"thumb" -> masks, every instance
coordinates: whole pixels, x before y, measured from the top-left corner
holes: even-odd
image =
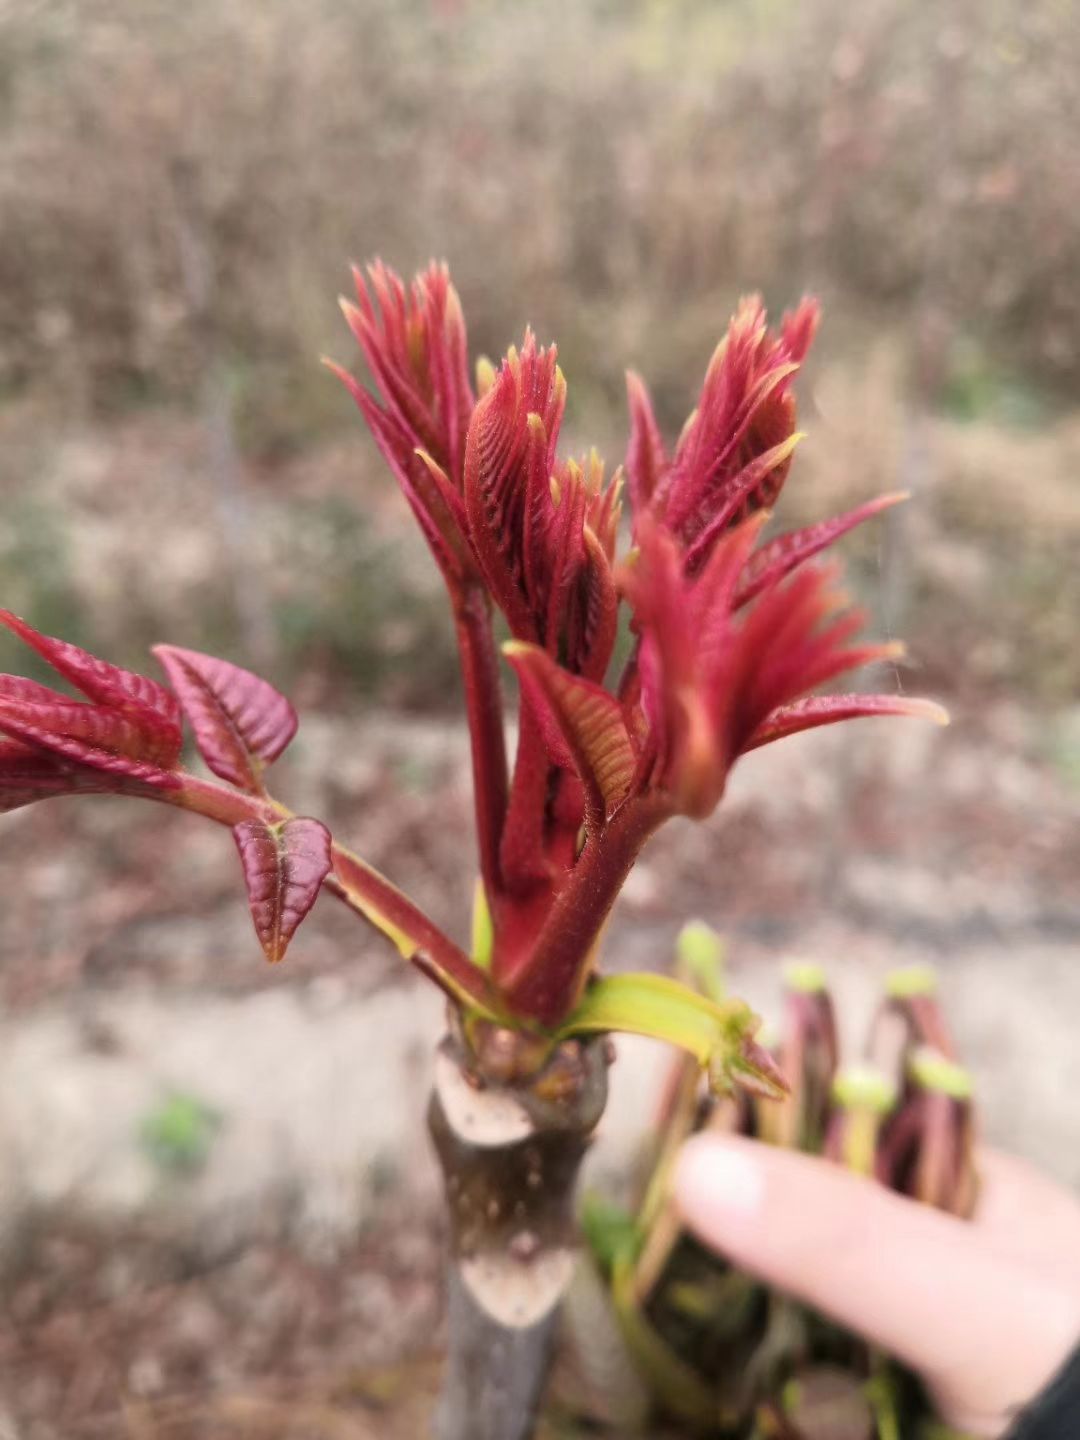
[[[791,1294],[897,1357],[927,1380],[950,1419],[991,1434],[1044,1386],[1078,1338],[1080,1298],[1056,1277],[1034,1271],[1020,1259],[987,1247],[978,1227],[910,1201],[826,1161],[740,1138],[704,1135],[685,1145],[676,1173],[675,1194],[684,1222],[704,1243],[769,1284]]]

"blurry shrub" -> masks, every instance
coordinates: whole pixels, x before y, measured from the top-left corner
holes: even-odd
[[[1080,790],[1080,707],[1074,707],[1059,719],[1051,739],[1051,755],[1060,776],[1070,787]]]
[[[81,609],[75,589],[70,580],[69,544],[61,516],[50,506],[28,493],[18,493],[5,505],[0,517],[0,576],[6,605],[20,613],[35,614],[45,633],[70,635],[76,644],[84,639]],[[27,668],[43,680],[50,676],[49,666],[32,655]]]
[[[349,466],[369,456],[348,400],[315,364],[320,351],[349,354],[332,291],[349,283],[344,260],[381,250],[401,268],[445,252],[468,304],[474,349],[498,355],[527,320],[559,342],[569,382],[568,449],[588,439],[617,460],[624,437],[623,377],[603,355],[621,353],[652,379],[661,420],[672,430],[737,292],[759,286],[776,308],[810,287],[823,293],[835,375],[810,373],[805,414],[816,432],[798,488],[784,500],[789,521],[901,485],[921,492],[913,515],[851,545],[880,616],[905,630],[936,667],[926,682],[1029,683],[1051,699],[1073,693],[1078,666],[1067,628],[1078,524],[1076,438],[1049,425],[1054,388],[1080,382],[1080,234],[1073,136],[1080,127],[1080,33],[1064,0],[952,0],[944,7],[838,0],[577,0],[532,7],[505,0],[274,0],[223,7],[214,0],[30,0],[0,10],[0,394],[47,392],[37,424],[153,402],[156,413],[198,409],[205,428],[219,381],[245,473],[275,628],[267,647],[282,683],[335,671],[356,687],[407,703],[439,701],[455,683],[450,633],[426,586],[428,559],[382,525],[324,499],[353,483],[316,485],[316,502],[275,499],[267,461],[321,455],[330,431],[348,435]],[[100,515],[78,514],[37,451],[0,469],[10,499],[0,517],[0,573],[6,600],[78,639],[82,607],[93,605],[96,635],[117,634],[116,658],[138,664],[181,604],[187,643],[227,654],[251,651],[232,595],[204,561],[220,544],[207,456],[173,452],[158,433],[115,484]],[[168,529],[172,567],[184,532],[192,574],[172,585],[112,545],[69,577],[74,562],[125,524]],[[969,439],[913,428],[905,388],[926,407],[971,424]],[[975,555],[903,542],[921,514]],[[151,497],[183,484],[186,507]],[[370,496],[393,494],[382,468]],[[941,631],[943,595],[957,623]]]
[[[977,346],[961,343],[953,348],[947,359],[941,394],[941,409],[951,417],[966,422],[989,420],[1019,428],[1033,428],[1047,419],[1047,406],[1040,392],[1020,375],[997,365]]]
[[[274,623],[281,652],[282,674],[313,673],[331,674],[363,693],[375,693],[398,704],[434,706],[456,703],[459,684],[454,638],[441,593],[430,582],[426,557],[411,533],[390,536],[374,532],[361,511],[345,498],[329,497],[318,502],[287,508],[281,529],[289,551],[278,560],[282,583],[274,601]]]
[[[199,424],[157,414],[97,431],[74,428],[59,439],[47,434],[37,411],[20,417],[12,406],[0,439],[0,593],[6,606],[35,619],[44,631],[86,641],[97,635],[113,661],[144,670],[150,646],[171,628],[192,648],[236,657],[252,648],[229,569],[232,558],[211,466],[205,464]],[[238,481],[244,503],[238,523],[252,559],[244,583],[265,602],[264,663],[282,685],[306,687],[311,699],[333,699],[345,689],[410,707],[455,705],[459,684],[452,626],[423,541],[413,531],[391,477],[380,470],[366,477],[362,438],[356,447],[319,448],[309,459],[272,476],[246,465]],[[7,632],[0,636],[0,669],[24,663]],[[54,679],[42,661],[38,678]]]
[[[341,342],[330,290],[347,257],[382,249],[404,269],[433,251],[450,255],[482,346],[499,351],[524,318],[562,337],[566,370],[599,374],[597,392],[570,394],[580,412],[621,403],[621,379],[592,358],[601,334],[671,387],[659,402],[674,413],[736,290],[758,285],[778,304],[808,285],[842,295],[856,333],[894,322],[910,328],[922,385],[933,389],[949,334],[967,335],[997,363],[1059,383],[1080,377],[1080,238],[1073,139],[1080,121],[1080,34],[1065,0],[954,0],[946,7],[838,0],[739,0],[721,7],[703,0],[589,0],[528,8],[510,0],[366,0],[349,7],[322,0],[170,5],[160,0],[38,0],[0,14],[0,387],[51,382],[70,408],[193,394],[211,355],[242,369],[241,428],[252,444],[292,446],[339,414],[311,378],[314,355]]]

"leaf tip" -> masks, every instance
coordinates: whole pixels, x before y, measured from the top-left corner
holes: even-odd
[[[722,994],[725,945],[722,936],[702,919],[686,922],[677,936],[675,949],[678,968],[690,982],[697,985],[710,999],[718,1000]]]
[[[758,1023],[755,1016],[751,1026],[739,1036],[736,1046],[714,1060],[710,1068],[710,1084],[722,1092],[728,1090],[734,1085],[745,1092],[773,1100],[782,1100],[791,1092],[791,1086],[778,1061],[756,1037]]]
[[[939,1093],[958,1101],[966,1101],[972,1098],[974,1087],[972,1076],[966,1068],[948,1058],[932,1047],[924,1045],[915,1050],[909,1062],[910,1078],[921,1088]]]
[[[948,727],[951,723],[951,714],[944,706],[937,702],[925,699],[912,699],[904,708],[904,713],[914,718],[920,718],[928,720],[940,727]]]
[[[497,370],[490,358],[482,354],[477,360],[475,367],[477,396],[481,399],[490,391],[496,380]]]
[[[899,967],[887,973],[885,983],[885,994],[891,999],[906,999],[936,995],[938,988],[938,976],[933,966],[926,963],[918,963],[907,966]]]
[[[803,959],[793,959],[785,965],[782,973],[785,986],[790,990],[802,994],[820,994],[828,988],[824,967],[817,962]]]
[[[837,1073],[833,1081],[832,1092],[835,1102],[845,1110],[867,1110],[876,1115],[885,1116],[894,1108],[898,1097],[897,1086],[890,1076],[876,1066],[863,1062],[845,1064]]]

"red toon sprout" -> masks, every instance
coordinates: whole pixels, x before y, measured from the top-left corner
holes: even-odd
[[[454,943],[384,877],[339,845],[319,821],[295,816],[267,793],[265,771],[292,740],[297,716],[269,683],[226,661],[164,644],[156,650],[172,688],[113,667],[0,611],[0,618],[84,695],[80,701],[19,677],[0,676],[0,809],[62,794],[109,791],[152,798],[195,811],[234,828],[258,936],[269,958],[279,960],[322,887],[342,898],[446,990],[467,1018],[555,1039],[600,1028],[636,1028],[681,1042],[706,1064],[723,1051],[730,1074],[767,1088],[779,1084],[752,1041],[754,1019],[646,977],[597,978],[598,940],[619,890],[648,837],[674,814],[703,818],[716,807],[739,756],[802,730],[864,716],[905,715],[945,720],[939,706],[895,694],[816,693],[850,670],[901,654],[899,646],[858,642],[865,616],[846,605],[834,567],[815,560],[842,535],[904,497],[886,494],[836,518],[761,543],[761,533],[789,475],[798,440],[793,384],[818,325],[817,305],[806,299],[772,331],[759,298],[742,301],[708,367],[698,401],[673,448],[666,446],[643,381],[628,376],[630,433],[625,469],[633,511],[629,551],[617,557],[624,480],[592,451],[576,460],[557,453],[567,390],[554,347],[540,347],[530,330],[497,368],[481,359],[473,388],[463,310],[445,265],[433,264],[407,286],[381,261],[356,274],[356,297],[342,306],[368,367],[371,390],[337,366],[421,527],[446,584],[458,641],[471,741],[480,871],[472,955]],[[507,756],[502,669],[493,629],[500,614],[513,637],[503,648],[519,692],[516,755]],[[182,715],[216,781],[201,778],[180,766]],[[624,604],[633,642],[620,674],[610,674]]]

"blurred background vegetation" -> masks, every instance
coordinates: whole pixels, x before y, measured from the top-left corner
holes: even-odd
[[[1080,36],[1071,0],[0,0],[0,603],[123,664],[153,670],[146,647],[163,638],[261,669],[298,701],[303,728],[278,772],[286,799],[323,818],[462,938],[474,878],[468,768],[450,623],[434,566],[351,401],[318,357],[359,364],[334,300],[356,262],[378,253],[405,275],[434,255],[449,259],[478,352],[498,357],[529,323],[559,347],[570,390],[563,453],[596,443],[613,465],[625,450],[624,366],[643,372],[673,438],[740,293],[760,289],[774,315],[809,290],[823,298],[826,321],[799,385],[804,442],[780,507],[785,526],[903,487],[914,501],[844,541],[843,551],[876,633],[909,640],[912,669],[877,680],[945,699],[956,721],[945,733],[914,724],[821,731],[741,766],[715,823],[667,831],[634,871],[613,921],[608,964],[663,966],[681,921],[700,913],[732,939],[732,986],[772,1014],[777,957],[788,949],[825,961],[853,1015],[891,966],[937,959],[991,1136],[1079,1184],[1076,1135],[1080,811]],[[0,825],[0,1435],[36,1440],[326,1436],[416,1440],[435,1369],[393,1368],[439,1344],[441,1247],[421,1112],[439,1006],[336,908],[317,906],[283,967],[260,965],[228,836],[157,807],[107,801],[28,808]],[[639,1052],[618,1065],[605,1134],[611,1174],[625,1173],[659,1077]],[[0,671],[28,666],[4,631]]]
[[[499,355],[527,322],[558,343],[570,385],[569,440],[595,441],[616,461],[624,444],[623,366],[645,372],[669,430],[676,431],[737,295],[758,288],[776,311],[808,289],[822,295],[827,320],[803,394],[811,437],[785,505],[791,519],[901,484],[918,492],[915,509],[861,549],[879,617],[909,634],[938,687],[1026,688],[1042,700],[1067,701],[1080,675],[1069,619],[1080,603],[1074,544],[1080,536],[1080,301],[1079,32],[1070,0],[954,0],[942,7],[887,0],[580,0],[528,5],[516,0],[290,0],[222,5],[216,0],[24,0],[0,9],[0,565],[6,601],[50,626],[135,657],[153,637],[251,654],[318,697],[342,683],[417,706],[452,697],[454,664],[434,582],[348,399],[317,363],[321,352],[353,358],[333,299],[348,283],[347,262],[378,252],[405,273],[435,254],[450,259],[477,350]]]

